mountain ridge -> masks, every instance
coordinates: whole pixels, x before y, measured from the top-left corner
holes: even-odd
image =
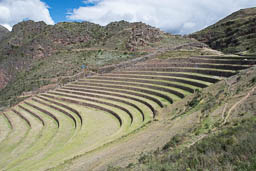
[[[189,36],[194,38],[208,45],[212,48],[221,51],[225,53],[240,54],[256,54],[256,46],[255,42],[256,38],[256,8],[248,8],[246,9],[242,9],[236,12],[235,12],[214,24],[200,31],[193,33]]]

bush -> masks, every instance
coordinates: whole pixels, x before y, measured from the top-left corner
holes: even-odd
[[[191,101],[190,102],[189,101],[187,105],[192,108],[196,106],[200,103],[201,99],[201,93],[197,88],[195,91],[195,95]]]
[[[183,137],[185,136],[181,135],[178,134],[173,137],[171,139],[167,144],[165,144],[163,148],[162,149],[162,150],[166,150],[170,148],[171,146],[172,148],[175,147],[180,144],[183,140]]]
[[[254,77],[253,79],[252,77],[251,83],[254,84],[256,83],[256,77]]]

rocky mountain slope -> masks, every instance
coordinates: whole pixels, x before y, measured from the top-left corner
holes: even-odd
[[[9,31],[9,30],[4,27],[0,25],[0,41],[6,36]]]
[[[230,53],[251,54],[256,54],[256,8],[249,8],[240,10],[221,20],[215,24],[191,35],[190,36],[196,39],[209,45],[211,48],[219,50],[226,53]]]
[[[77,23],[59,23],[55,25],[47,25],[43,22],[25,21],[14,26],[12,31],[0,42],[0,107],[2,102],[4,106],[24,92],[30,92],[50,84],[50,88],[58,83],[63,83],[73,78],[72,76],[77,76],[81,75],[81,64],[89,66],[91,71],[95,72],[101,67],[108,65],[114,64],[141,56],[154,53],[162,49],[173,48],[189,44],[193,46],[205,46],[196,41],[189,38],[184,38],[180,36],[175,36],[163,32],[159,29],[150,26],[143,23],[130,23],[123,21],[111,23],[105,27],[95,24],[87,22]]]

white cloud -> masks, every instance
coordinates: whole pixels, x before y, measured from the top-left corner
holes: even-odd
[[[84,2],[85,6],[77,8],[68,14],[67,18],[71,20],[83,20],[93,22],[98,24],[105,25],[113,21],[126,20],[132,22],[141,21],[146,23],[160,28],[165,31],[182,34],[194,32],[212,24],[231,13],[243,8],[251,7],[256,6],[256,2],[249,0],[214,0],[216,1],[210,0],[154,0],[88,0]],[[98,2],[93,6],[87,6],[86,5],[92,2]]]
[[[0,24],[4,26],[10,30],[14,24],[15,24],[24,20],[25,19],[30,19],[36,21],[43,21],[47,23],[48,24],[54,24],[54,22],[51,17],[47,5],[39,0],[0,0]]]

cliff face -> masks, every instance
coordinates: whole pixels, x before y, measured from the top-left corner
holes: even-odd
[[[8,32],[9,34],[9,30],[4,27],[0,25],[0,42],[7,34]]]
[[[196,39],[209,45],[211,48],[219,50],[225,53],[233,53],[252,54],[256,54],[256,8],[251,8],[245,9],[240,10],[221,20],[215,24],[209,27],[198,32],[194,33],[190,36]]]

